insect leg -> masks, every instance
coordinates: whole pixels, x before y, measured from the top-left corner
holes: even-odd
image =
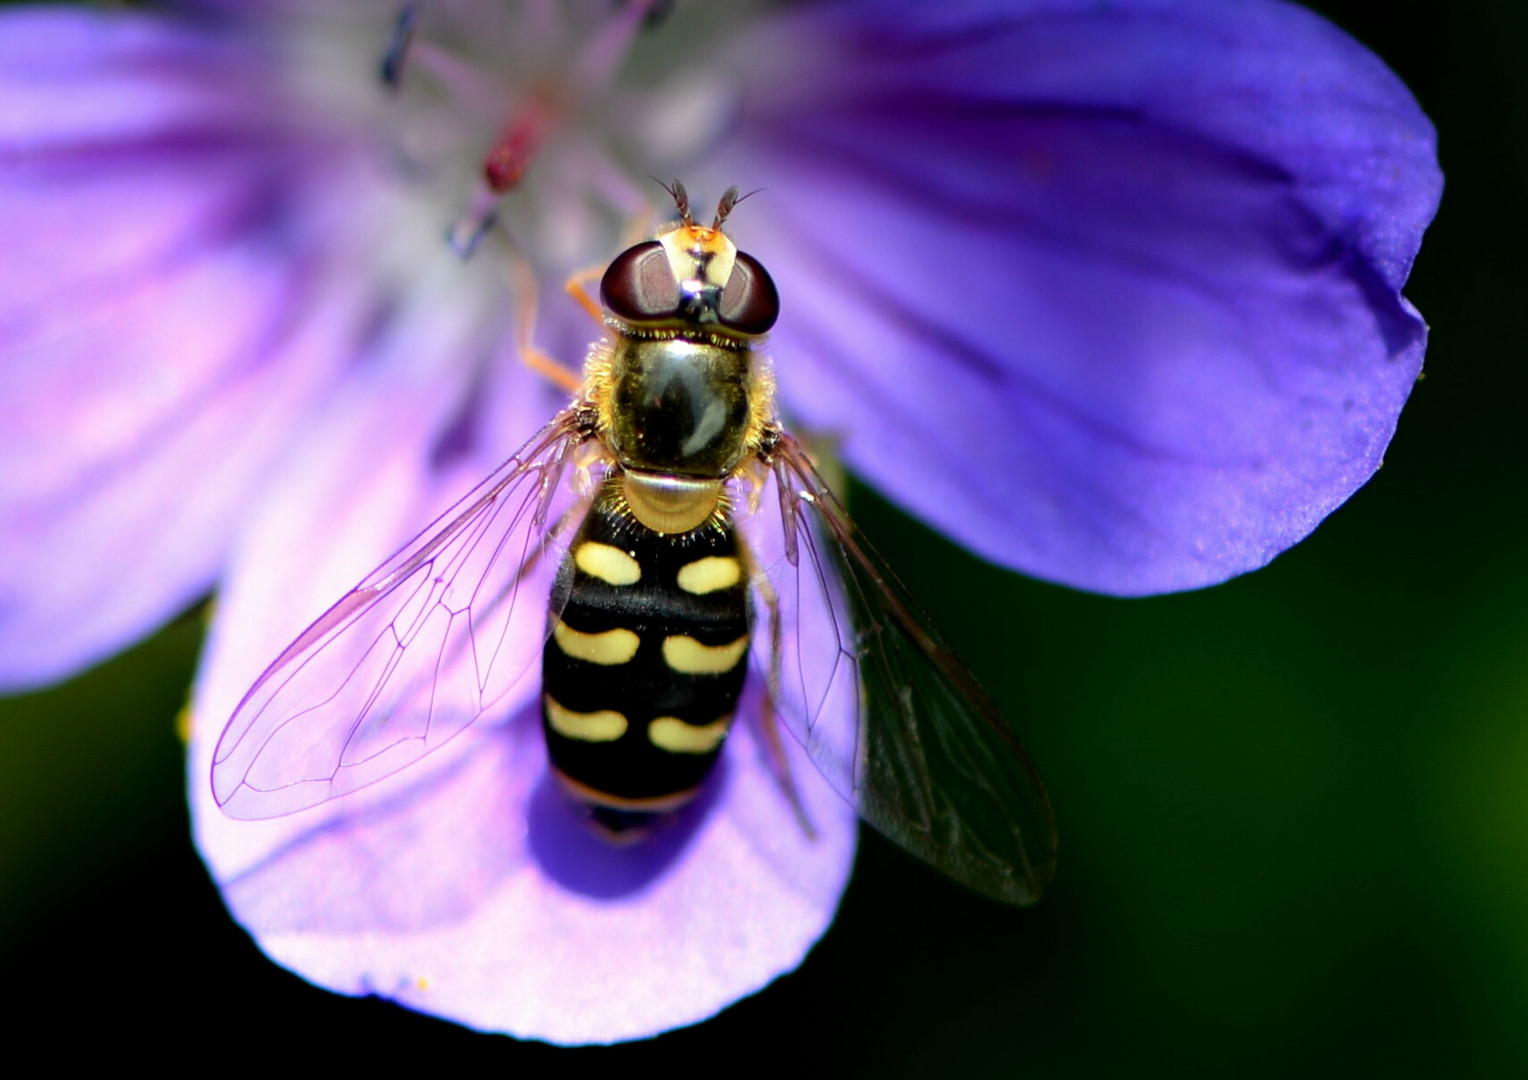
[[[758,564],[745,538],[738,535],[739,554],[753,587],[763,600],[768,612],[769,630],[769,666],[759,724],[763,737],[763,744],[782,792],[790,804],[804,835],[809,839],[817,838],[817,831],[810,821],[796,787],[781,737],[775,706],[780,697],[781,677],[780,654],[783,636],[778,595]]]
[[[603,308],[587,289],[589,285],[601,279],[609,263],[599,263],[582,269],[569,276],[564,286],[565,290],[590,316],[596,323],[603,327],[605,317]],[[650,209],[632,217],[623,231],[622,250],[631,246],[650,233],[654,212]]]
[[[571,394],[576,394],[582,386],[582,375],[545,352],[533,342],[539,295],[535,275],[527,259],[512,247],[506,270],[512,279],[513,291],[519,308],[516,324],[516,333],[522,362],[532,370]]]
[[[586,286],[602,277],[607,265],[602,263],[575,272],[565,281],[564,289],[599,325],[604,326],[604,313],[602,307],[588,292]]]

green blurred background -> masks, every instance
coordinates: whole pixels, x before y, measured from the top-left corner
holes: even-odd
[[[856,491],[859,516],[1022,731],[1051,788],[1063,840],[1059,879],[1039,908],[1016,912],[973,897],[869,834],[838,922],[800,970],[709,1024],[597,1056],[696,1055],[697,1067],[734,1069],[739,1052],[765,1067],[851,1069],[906,1076],[967,1067],[1027,1077],[1092,1073],[1528,1075],[1528,519],[1517,474],[1528,380],[1519,333],[1525,288],[1524,179],[1528,161],[1528,17],[1522,4],[1459,0],[1451,4],[1330,2],[1315,5],[1377,51],[1408,82],[1438,126],[1448,190],[1407,292],[1434,327],[1428,363],[1381,474],[1309,539],[1262,572],[1202,593],[1133,602],[1080,595],[989,569]],[[172,727],[194,667],[200,624],[191,617],[68,686],[0,703],[0,955],[22,1006],[9,1027],[45,1018],[78,1024],[117,1047],[178,1045],[204,1031],[230,1050],[276,1064],[307,1040],[356,1058],[441,1042],[459,1066],[480,1053],[509,1067],[550,1065],[548,1048],[486,1038],[379,1003],[331,996],[270,965],[226,916],[187,839],[180,752]]]

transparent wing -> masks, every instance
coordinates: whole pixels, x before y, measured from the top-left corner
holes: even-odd
[[[948,875],[990,896],[1020,905],[1035,902],[1054,871],[1056,837],[1051,808],[1039,776],[1020,742],[970,672],[938,638],[917,606],[853,524],[795,439],[785,435],[773,459],[773,474],[763,496],[778,498],[780,530],[755,527],[752,540],[764,577],[756,586],[761,657],[781,721],[832,785],[880,832]],[[767,507],[752,520],[772,524],[775,514]]]
[[[547,623],[549,582],[559,560],[553,533],[573,497],[561,481],[580,436],[575,414],[568,409],[465,497],[305,629],[258,678],[234,711],[215,748],[211,777],[215,799],[232,818],[269,818],[291,813],[364,787],[409,765],[462,731],[538,665]]]

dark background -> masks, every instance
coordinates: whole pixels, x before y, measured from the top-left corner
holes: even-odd
[[[800,970],[703,1026],[622,1048],[583,1051],[590,1066],[625,1066],[617,1057],[682,1054],[700,1069],[849,1067],[898,1076],[969,1067],[1029,1077],[1103,1072],[1523,1075],[1528,1068],[1528,540],[1518,463],[1528,380],[1515,311],[1523,311],[1528,17],[1516,2],[1314,4],[1374,49],[1407,81],[1438,126],[1448,190],[1407,292],[1433,326],[1428,362],[1381,474],[1304,543],[1261,572],[1201,593],[1132,602],[1077,594],[988,568],[856,491],[857,515],[1022,730],[1057,804],[1063,852],[1058,880],[1039,908],[1016,912],[963,892],[869,833],[838,921]],[[511,1068],[552,1066],[551,1049],[478,1035],[377,1002],[333,997],[270,965],[227,917],[188,841],[180,749],[172,729],[195,663],[201,623],[190,616],[137,649],[56,690],[0,702],[0,941],[15,1033],[75,1024],[117,1051],[200,1041],[279,1069],[309,1039],[352,1062],[441,1043],[454,1071],[479,1056]]]

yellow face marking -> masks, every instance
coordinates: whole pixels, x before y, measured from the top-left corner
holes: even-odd
[[[664,659],[670,668],[679,673],[696,675],[725,673],[735,667],[744,655],[749,645],[749,638],[746,634],[730,644],[718,646],[706,646],[690,636],[678,635],[665,638],[662,648]]]
[[[553,637],[563,653],[571,658],[608,666],[625,664],[634,657],[640,645],[640,637],[630,629],[617,628],[601,633],[585,633],[573,629],[558,619],[553,628]]]
[[[591,713],[578,713],[567,709],[549,695],[543,695],[547,718],[552,728],[566,738],[590,742],[610,742],[618,739],[627,731],[628,722],[624,715],[612,710],[602,710]]]
[[[677,576],[677,583],[682,590],[695,595],[703,595],[733,587],[741,580],[741,568],[737,559],[729,556],[710,556],[691,562],[680,569]]]
[[[692,725],[674,717],[666,716],[654,719],[648,726],[648,739],[660,749],[673,753],[704,754],[712,752],[722,743],[728,732],[733,718],[730,714],[708,724]]]
[[[637,583],[641,577],[640,565],[633,556],[613,546],[590,541],[579,545],[574,554],[576,564],[584,573],[616,586],[623,586]]]
[[[732,274],[736,260],[737,248],[730,238],[720,231],[701,226],[679,226],[657,238],[663,247],[675,280],[682,284],[691,280],[720,289],[725,287]]]

